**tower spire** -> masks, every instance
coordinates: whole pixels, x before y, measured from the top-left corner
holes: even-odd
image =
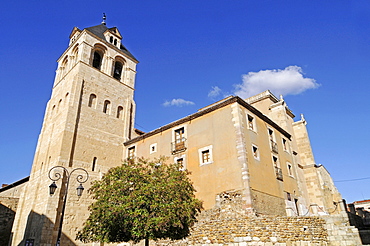
[[[102,23],[104,25],[106,25],[106,15],[107,14],[103,13],[103,17],[102,20],[103,18]]]

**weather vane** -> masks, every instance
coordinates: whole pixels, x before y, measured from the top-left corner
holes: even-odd
[[[106,25],[106,15],[107,14],[103,13],[103,19],[102,24]]]

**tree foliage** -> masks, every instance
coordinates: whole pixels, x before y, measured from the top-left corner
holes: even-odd
[[[77,239],[86,242],[125,242],[132,241],[136,243],[144,239],[148,240],[165,239],[181,239],[189,235],[190,228],[196,221],[196,216],[202,208],[202,204],[194,195],[195,190],[188,176],[188,171],[181,171],[179,164],[166,164],[163,158],[152,161],[140,158],[136,160],[128,160],[120,166],[110,169],[101,180],[94,182],[90,190],[93,194],[95,201],[89,208],[91,213],[84,225],[83,229],[77,233]]]

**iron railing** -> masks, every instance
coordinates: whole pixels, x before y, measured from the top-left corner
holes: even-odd
[[[182,139],[177,139],[177,140],[171,143],[171,146],[172,154],[174,154],[185,151],[187,149],[186,144],[186,138],[180,138]]]
[[[283,176],[282,169],[276,166],[275,165],[275,169],[276,177],[277,179],[283,181]]]

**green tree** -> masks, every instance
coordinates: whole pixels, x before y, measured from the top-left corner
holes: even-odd
[[[89,208],[91,213],[84,225],[83,229],[77,233],[77,239],[85,242],[110,242],[115,243],[132,241],[136,243],[145,239],[145,245],[149,245],[149,240],[166,239],[182,239],[189,235],[191,226],[196,222],[196,217],[202,208],[202,202],[194,197],[195,190],[188,176],[188,171],[181,171],[180,164],[166,164],[164,157],[153,161],[141,158],[135,160],[128,160],[121,165],[110,169],[101,180],[94,182],[90,190],[96,200]]]

